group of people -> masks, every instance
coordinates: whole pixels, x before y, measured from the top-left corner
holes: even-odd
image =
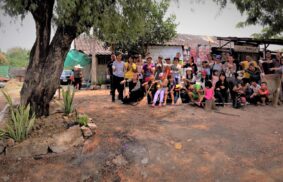
[[[181,59],[181,54],[177,53],[173,60],[168,57],[159,56],[155,62],[149,53],[144,61],[141,55],[132,55],[125,58],[125,63],[121,51],[111,55],[111,60],[108,64],[108,72],[111,82],[111,91],[112,101],[115,102],[115,92],[118,91],[118,99],[126,104],[131,103],[137,103],[146,96],[148,102],[152,107],[159,106],[165,106],[168,104],[175,105],[180,98],[183,103],[193,103],[203,108],[206,100],[215,101],[218,105],[223,106],[232,100],[233,107],[238,108],[245,106],[247,103],[265,105],[269,103],[269,92],[267,84],[262,78],[263,74],[282,74],[283,70],[283,60],[282,53],[277,53],[276,58],[272,59],[271,52],[267,52],[264,60],[253,60],[251,56],[246,56],[245,60],[235,63],[233,55],[230,53],[219,55],[214,55],[210,54],[206,56],[206,60],[196,60],[192,57]]]

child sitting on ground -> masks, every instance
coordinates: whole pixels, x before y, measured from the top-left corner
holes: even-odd
[[[259,100],[259,96],[258,92],[260,88],[261,88],[259,84],[257,84],[256,80],[252,79],[251,82],[250,89],[252,93],[251,94],[248,99],[248,101],[252,104],[257,105],[257,103]]]
[[[141,86],[141,83],[139,79],[139,75],[135,73],[134,73],[132,81],[133,85],[133,87],[129,92],[129,94],[125,97],[124,97],[122,101],[123,101],[123,104],[129,104],[134,103],[139,101],[143,98],[144,94],[143,90]]]
[[[204,94],[204,98],[203,101],[209,101],[204,103],[209,103],[209,102],[213,105],[210,105],[211,108],[209,109],[213,109],[215,108],[214,99],[215,101],[214,93],[214,89],[211,81],[207,81],[205,84]]]
[[[215,99],[214,96],[214,90],[212,84],[212,82],[211,81],[207,81],[205,84],[204,95],[205,100],[209,100],[210,101]]]
[[[199,106],[201,106],[201,101],[202,101],[204,96],[203,94],[203,90],[200,83],[196,83],[196,84],[190,86],[188,92],[189,97],[191,102],[192,102],[198,105]]]
[[[176,85],[174,81],[174,78],[170,75],[169,74],[168,79],[169,80],[165,94],[165,98],[164,103],[163,105],[165,106],[167,102],[168,96],[169,93],[170,95],[170,97],[172,101],[173,102],[171,102],[173,106],[174,104],[174,90]]]
[[[156,84],[158,84],[157,87],[158,89],[154,95],[154,99],[152,105],[152,107],[155,107],[156,103],[159,97],[159,106],[162,106],[163,101],[165,92],[166,92],[167,87],[168,83],[168,81],[166,77],[163,73],[160,73],[159,76],[162,79]]]
[[[213,70],[212,77],[212,85],[215,90],[216,83],[219,81],[219,74],[218,70]]]
[[[153,100],[153,96],[155,93],[157,89],[156,86],[157,81],[155,81],[154,75],[151,75],[149,81],[144,83],[143,84],[142,86],[144,87],[144,91],[146,94],[148,102],[148,104],[151,104]],[[147,95],[148,93],[148,97]]]
[[[269,91],[267,87],[267,83],[266,82],[262,82],[261,85],[261,87],[258,91],[260,99],[260,101],[262,105],[266,105],[268,101]]]
[[[234,107],[237,108],[239,108],[246,105],[246,88],[247,88],[245,83],[241,81],[240,81],[234,86],[233,90],[236,94],[236,98],[234,99],[236,99]]]

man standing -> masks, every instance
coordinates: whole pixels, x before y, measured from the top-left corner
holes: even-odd
[[[115,62],[116,57],[113,51],[111,55],[111,60],[108,62],[107,67],[107,71],[109,76],[110,82],[110,95],[112,95],[113,80],[113,70],[112,68],[114,60]]]
[[[115,102],[115,92],[117,88],[119,94],[118,96],[118,99],[121,100],[123,99],[123,93],[124,85],[120,84],[122,83],[120,82],[124,80],[124,62],[122,60],[122,53],[120,52],[119,51],[116,55],[116,59],[113,63],[112,66],[113,74],[113,78],[112,93],[112,102]]]

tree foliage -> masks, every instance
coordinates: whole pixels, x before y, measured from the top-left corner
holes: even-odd
[[[8,65],[15,67],[25,67],[28,65],[29,57],[29,53],[31,52],[25,49],[19,48],[10,48],[6,53],[6,57],[8,61]]]
[[[60,74],[62,73],[64,60],[73,40],[79,35],[84,32],[90,32],[92,27],[95,36],[104,41],[112,44],[131,45],[139,42],[141,38],[146,37],[150,40],[156,37],[148,34],[157,32],[160,37],[157,41],[162,41],[166,38],[172,37],[166,34],[168,29],[174,33],[175,26],[173,16],[166,18],[164,16],[167,9],[169,0],[2,0],[0,3],[0,8],[4,10],[8,15],[23,18],[30,12],[36,24],[36,40],[30,52],[30,57],[24,83],[21,92],[21,104],[26,105],[31,104],[31,109],[35,112],[37,116],[49,115],[49,104],[59,85]],[[51,27],[52,23],[55,29],[55,36],[51,39]]]
[[[2,52],[0,52],[0,65],[8,65],[9,63],[7,59],[5,54]]]
[[[57,27],[60,26],[66,27],[70,26],[75,28],[77,35],[81,34],[83,32],[89,32],[91,27],[93,28],[95,36],[106,42],[113,44],[127,45],[134,44],[138,42],[151,42],[156,43],[165,41],[175,36],[176,32],[175,16],[170,16],[165,19],[165,14],[168,8],[170,0],[162,0],[158,1],[152,0],[55,0],[52,18],[53,25]],[[7,14],[11,16],[21,16],[23,19],[29,11],[35,16],[35,13],[39,7],[40,1],[34,0],[4,0],[2,6]]]
[[[258,24],[263,26],[264,27],[261,34],[254,35],[257,37],[264,38],[269,38],[277,36],[282,36],[283,28],[283,1],[281,0],[229,0],[234,4],[235,4],[237,8],[242,14],[246,14],[247,16],[246,20],[244,22],[240,22],[238,23],[238,27],[243,27],[245,26]],[[227,4],[228,0],[213,0],[222,6],[223,9]]]

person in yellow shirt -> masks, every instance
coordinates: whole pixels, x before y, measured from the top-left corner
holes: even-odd
[[[128,60],[129,61],[124,64],[125,70],[125,81],[126,79],[128,83],[127,85],[129,86],[129,90],[132,90],[134,86],[132,83],[132,82],[134,75],[137,71],[137,65],[134,63],[133,58],[131,55]]]
[[[250,74],[244,71],[247,70],[249,67],[250,63],[253,63],[254,67],[255,67],[259,68],[258,63],[251,58],[251,57],[247,55],[245,60],[241,62],[240,61],[240,66],[241,66],[244,72],[243,77],[244,79],[248,79],[250,78]]]

